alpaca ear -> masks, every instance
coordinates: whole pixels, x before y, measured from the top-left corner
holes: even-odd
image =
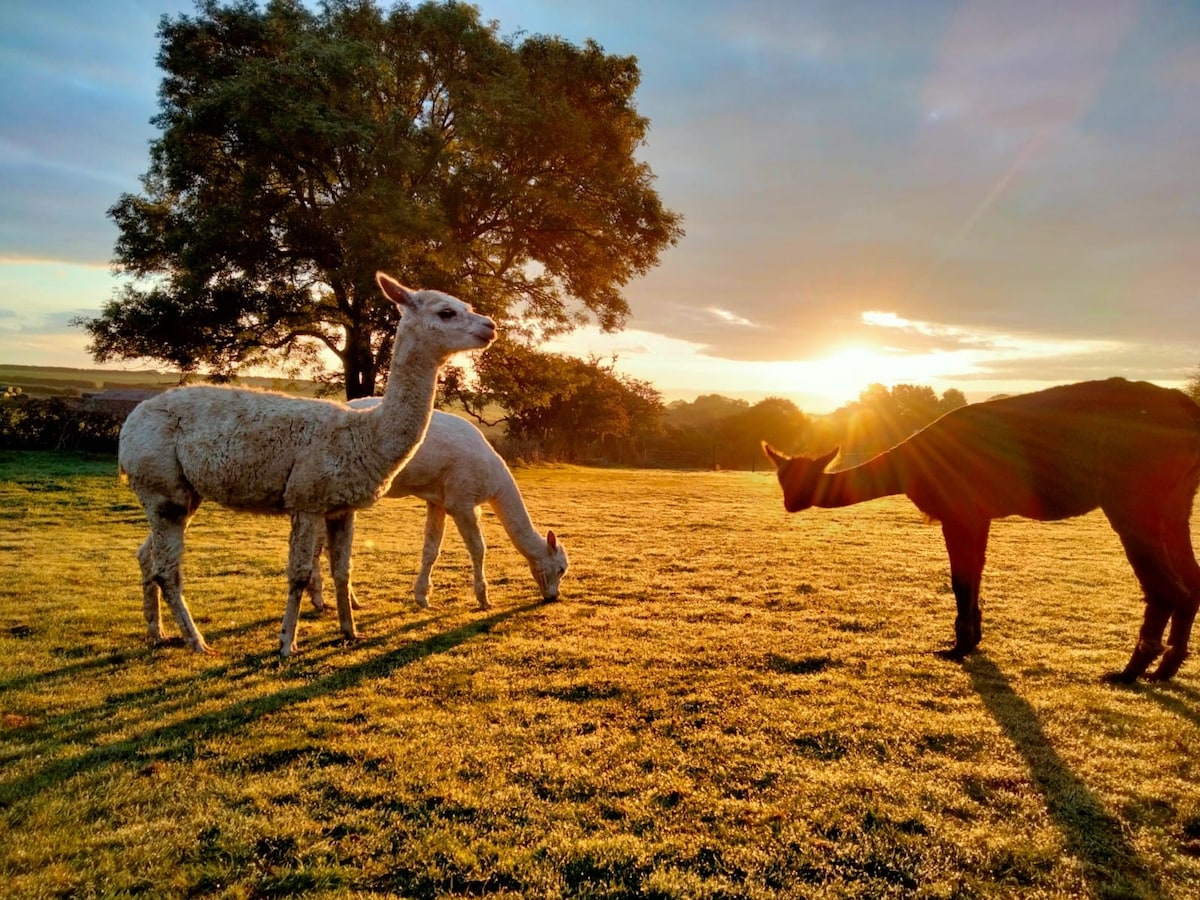
[[[384,295],[394,303],[402,315],[405,309],[413,309],[415,305],[415,291],[405,286],[394,278],[381,271],[376,272],[376,281]]]
[[[815,460],[813,464],[819,471],[824,472],[840,452],[840,446],[837,446],[831,451]]]
[[[789,461],[790,457],[773,448],[768,442],[764,440],[761,445],[765,455],[777,469],[781,467]]]
[[[556,537],[553,531],[549,530],[546,537],[547,543],[551,551],[557,547],[557,542]]]

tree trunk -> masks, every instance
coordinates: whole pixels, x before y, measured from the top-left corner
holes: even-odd
[[[350,327],[347,331],[347,344],[343,359],[346,400],[352,400],[373,395],[376,381],[376,362],[371,348],[369,330]]]

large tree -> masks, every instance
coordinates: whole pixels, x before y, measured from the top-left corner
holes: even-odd
[[[616,372],[616,359],[580,358],[535,350],[515,342],[499,340],[477,358],[473,379],[456,366],[447,368],[443,394],[485,425],[505,424],[510,451],[521,456],[533,455],[564,461],[578,461],[589,454],[618,462],[642,462],[648,443],[659,435],[664,408],[661,395],[651,384]]]
[[[680,218],[660,202],[649,167],[635,157],[649,126],[633,105],[640,74],[636,59],[542,35],[506,39],[468,3],[432,2],[382,11],[370,0],[328,0],[315,12],[295,0],[274,0],[261,9],[251,0],[228,4],[201,0],[194,16],[164,17],[160,24],[161,105],[141,194],[124,194],[108,213],[119,229],[114,262],[127,279],[96,318],[82,320],[96,361],[143,358],[224,378],[262,362],[313,364],[322,346],[337,355],[348,398],[370,394],[390,357],[391,305],[379,301],[372,277],[381,268],[416,287],[445,289],[499,319],[508,333],[536,339],[567,330],[592,316],[606,331],[621,328],[629,312],[622,287],[657,264],[661,252],[682,237]]]

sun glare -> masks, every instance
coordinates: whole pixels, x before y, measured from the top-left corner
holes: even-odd
[[[856,344],[840,347],[817,359],[773,364],[780,368],[774,373],[780,382],[794,385],[794,393],[817,401],[827,411],[855,401],[870,384],[879,383],[889,387],[902,383],[928,384],[940,391],[939,383],[944,377],[970,369],[970,361],[964,351],[915,354]]]
[[[822,393],[832,398],[842,397],[848,400],[856,398],[869,384],[888,380],[883,370],[888,368],[888,357],[866,346],[849,346],[839,349],[823,359],[814,360],[810,365],[811,371],[805,381],[808,390]]]

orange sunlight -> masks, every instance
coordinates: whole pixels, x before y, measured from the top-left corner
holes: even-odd
[[[932,384],[940,392],[939,381],[946,376],[963,371],[970,364],[961,352],[911,354],[859,344],[840,346],[825,356],[810,360],[772,363],[779,385],[788,384],[795,393],[823,398],[825,408],[832,409],[853,401],[872,383],[880,383],[890,387],[899,383]]]

